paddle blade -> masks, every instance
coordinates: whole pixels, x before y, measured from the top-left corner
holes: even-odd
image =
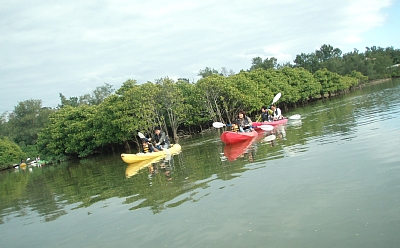
[[[263,140],[263,142],[268,142],[272,141],[276,139],[276,136],[272,134],[273,135],[266,136]]]
[[[146,137],[140,132],[138,132],[138,136],[142,139],[146,139]]]
[[[224,123],[218,122],[214,122],[213,125],[214,128],[220,128],[226,126]]]
[[[271,125],[262,125],[260,126],[259,126],[262,130],[267,131],[271,131],[275,128]]]
[[[297,120],[301,119],[301,116],[298,114],[297,114],[290,116],[289,119],[292,120]]]
[[[272,104],[273,104],[279,100],[281,96],[281,95],[280,91],[273,99]]]

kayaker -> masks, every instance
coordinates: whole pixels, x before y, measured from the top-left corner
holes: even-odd
[[[269,107],[263,106],[262,107],[261,111],[262,111],[261,115],[262,119],[262,122],[268,122],[272,121],[272,111]]]
[[[250,132],[253,130],[252,127],[252,123],[251,119],[247,116],[246,115],[245,111],[239,111],[237,120],[236,121],[236,125],[238,126],[239,130],[239,132]]]
[[[164,131],[162,131],[160,127],[155,127],[153,137],[148,140],[151,141],[154,143],[154,151],[160,151],[164,149],[168,149],[169,147],[169,141],[168,137]]]
[[[143,148],[143,152],[146,153],[150,152],[154,152],[154,148],[152,144],[150,144],[152,143],[146,140],[144,138],[142,142]]]
[[[278,120],[283,119],[283,116],[282,116],[280,108],[276,107],[276,106],[274,103],[272,106],[271,104],[271,109],[273,112],[273,119],[274,121]]]

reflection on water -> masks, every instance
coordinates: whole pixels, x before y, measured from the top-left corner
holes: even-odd
[[[240,142],[232,144],[226,145],[224,147],[224,156],[222,160],[225,161],[226,159],[230,161],[233,161],[240,157],[242,157],[242,159],[245,155],[248,155],[248,159],[250,162],[253,161],[253,155],[252,150],[254,153],[255,147],[254,143],[256,140],[256,138],[250,138],[250,139]]]
[[[110,246],[135,244],[139,247],[167,245],[174,246],[251,246],[292,247],[296,246],[319,247],[323,246],[360,247],[392,247],[400,242],[397,234],[400,229],[398,210],[400,206],[400,160],[397,149],[400,142],[399,114],[400,110],[399,87],[398,81],[363,88],[343,96],[323,100],[293,110],[285,115],[301,114],[302,120],[292,120],[285,126],[280,126],[269,132],[262,132],[257,140],[232,146],[226,146],[218,139],[223,130],[217,129],[207,134],[180,141],[182,153],[169,157],[131,166],[124,163],[118,154],[41,167],[33,167],[28,170],[5,171],[0,174],[0,230],[5,238],[0,243],[5,247],[30,245],[34,247],[75,246]],[[34,230],[44,230],[52,234],[39,241]],[[15,234],[16,229],[25,233],[22,237]],[[377,241],[386,240],[386,246]]]

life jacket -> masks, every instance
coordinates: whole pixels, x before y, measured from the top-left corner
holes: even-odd
[[[268,121],[269,119],[269,115],[268,111],[264,112],[262,114],[262,121]]]
[[[239,130],[238,125],[232,125],[232,131],[234,132],[238,132]]]
[[[149,147],[147,143],[144,143],[143,146],[143,152],[145,153],[149,152]]]
[[[278,118],[279,119],[283,119],[283,115],[281,114],[279,117],[278,114],[278,110],[277,112],[278,108],[276,108],[274,112],[274,117]]]

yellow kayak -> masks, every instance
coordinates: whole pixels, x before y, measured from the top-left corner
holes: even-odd
[[[21,163],[19,166],[21,169],[26,170],[27,166],[27,164],[25,163]]]
[[[176,154],[180,152],[182,147],[178,144],[174,144],[168,149],[163,150],[158,152],[130,154],[126,154],[126,153],[121,154],[121,157],[124,162],[128,164],[131,164],[145,160],[147,160],[170,154]]]

